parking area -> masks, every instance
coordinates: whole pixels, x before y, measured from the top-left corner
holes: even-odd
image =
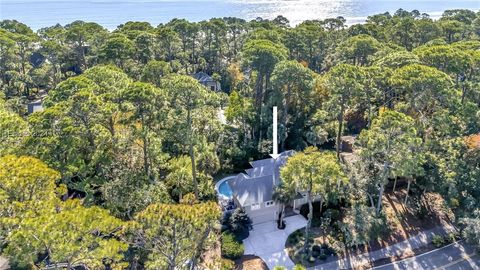
[[[287,227],[283,230],[277,229],[275,222],[268,222],[255,225],[253,227],[248,238],[243,241],[245,248],[245,255],[250,254],[258,256],[263,259],[270,269],[272,269],[278,265],[284,266],[289,269],[294,266],[287,253],[285,250],[285,242],[290,234],[295,231],[306,226],[307,222],[303,216],[299,215],[288,217],[285,220]]]

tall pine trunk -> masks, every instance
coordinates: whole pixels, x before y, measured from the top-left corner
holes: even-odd
[[[345,106],[343,101],[342,100],[340,111],[338,115],[338,128],[336,142],[336,151],[337,159],[340,160],[340,157],[341,139],[343,128],[344,110],[345,110],[344,106]]]
[[[259,72],[257,74],[256,84],[255,97],[255,106],[257,110],[255,127],[254,136],[257,136],[256,140],[258,144],[259,143],[261,139],[261,117],[262,107],[263,87],[263,77],[264,75]]]
[[[196,171],[195,157],[193,141],[192,126],[191,112],[190,108],[187,112],[187,121],[188,129],[189,153],[191,161],[192,174],[192,178],[194,187],[195,198],[199,201],[199,194],[197,178]]]
[[[285,213],[285,205],[286,204],[282,203],[282,207],[279,220],[279,227],[283,227],[283,221]]]
[[[379,215],[381,210],[382,204],[382,199],[384,192],[385,186],[388,180],[389,171],[389,167],[388,162],[385,162],[383,166],[384,166],[384,173],[380,189],[378,201],[377,205],[376,214]]]
[[[311,196],[311,191],[308,191],[307,194],[307,198],[309,209],[307,224],[305,228],[305,236],[304,249],[303,247],[304,252],[307,252],[308,250],[308,242],[311,225],[313,217],[313,206]]]
[[[408,183],[407,188],[406,195],[405,199],[404,204],[407,204],[409,195],[409,192],[412,180],[411,178],[408,178]]]
[[[324,197],[320,196],[319,207],[319,212],[320,216],[322,216],[322,212],[323,202],[323,198]]]
[[[285,151],[285,144],[286,138],[288,136],[287,129],[288,114],[290,98],[291,94],[291,88],[290,83],[287,87],[287,92],[283,101],[283,105],[284,111],[282,117],[282,121],[284,130],[287,135],[286,137],[283,138],[282,137],[281,144],[281,151]]]
[[[379,215],[381,210],[382,204],[382,199],[384,191],[384,184],[382,184],[380,188],[379,196],[376,209],[376,214]]]
[[[195,250],[195,253],[191,260],[191,265],[190,269],[193,270],[195,270],[197,265],[197,261],[200,256],[202,253],[202,251],[204,244],[208,237],[212,228],[209,226],[204,232]]]

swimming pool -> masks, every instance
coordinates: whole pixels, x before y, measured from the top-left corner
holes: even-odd
[[[227,177],[221,180],[217,183],[216,188],[218,195],[225,198],[230,199],[233,197],[232,191],[227,181],[234,178],[234,176],[229,176],[231,177]]]
[[[221,183],[218,188],[218,192],[219,194],[224,196],[228,198],[231,198],[232,196],[232,191],[229,186],[227,181]]]

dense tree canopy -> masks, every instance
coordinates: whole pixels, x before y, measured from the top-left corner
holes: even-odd
[[[136,216],[130,227],[133,243],[148,252],[148,256],[149,260],[146,265],[147,269],[176,269],[185,267],[184,263],[191,259],[190,263],[195,263],[195,258],[198,257],[199,253],[207,244],[214,225],[220,217],[220,210],[218,206],[215,202],[189,204],[184,203],[173,205],[152,204]]]
[[[279,145],[281,150],[297,150],[281,171],[282,186],[276,190],[275,200],[285,206],[300,192],[308,197],[309,223],[306,230],[307,238],[313,221],[313,203],[319,203],[321,218],[333,200],[345,225],[337,226],[347,247],[367,244],[378,236],[371,232],[383,226],[382,198],[387,186],[406,191],[401,202],[408,206],[429,193],[439,193],[454,212],[465,237],[477,240],[480,187],[479,151],[480,117],[480,13],[468,10],[447,10],[437,21],[420,12],[401,10],[369,16],[364,24],[347,25],[343,17],[305,21],[293,27],[283,15],[271,20],[259,18],[249,21],[237,18],[219,18],[198,22],[177,19],[155,26],[147,22],[126,22],[111,31],[96,23],[80,21],[34,30],[15,20],[0,20],[0,255],[8,257],[14,267],[46,268],[87,266],[91,269],[194,269],[201,263],[216,265],[225,264],[220,258],[210,259],[220,241],[220,210],[216,202],[214,179],[244,170],[252,160],[267,158],[272,148],[272,106],[279,107]],[[27,107],[40,100],[44,109],[31,114]],[[193,75],[199,72],[211,76],[200,82]],[[210,82],[222,87],[213,92]],[[357,139],[351,145],[347,138]]]
[[[6,243],[5,254],[12,258],[14,264],[19,267],[32,267],[36,265],[40,267],[55,267],[60,266],[71,268],[81,265],[94,268],[109,265],[114,268],[121,268],[122,254],[127,249],[127,245],[115,238],[123,225],[120,220],[110,215],[107,210],[97,206],[86,208],[77,200],[61,200],[61,196],[65,196],[66,188],[62,185],[57,185],[57,181],[60,177],[59,173],[51,169],[38,159],[24,156],[18,157],[9,155],[0,158],[0,198],[1,202],[0,215],[1,232],[0,237],[2,244]],[[43,254],[41,260],[37,255]]]

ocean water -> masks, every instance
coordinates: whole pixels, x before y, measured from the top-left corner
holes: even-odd
[[[128,21],[147,21],[155,26],[161,23],[165,23],[174,18],[183,18],[193,21],[207,20],[214,17],[238,17],[250,20],[259,17],[271,19],[279,15],[287,17],[293,26],[306,19],[322,19],[340,16],[344,16],[349,24],[363,22],[367,16],[388,11],[393,12],[400,8],[408,10],[416,9],[422,12],[428,13],[434,18],[439,17],[444,10],[462,8],[476,10],[480,10],[480,0],[183,0],[177,1],[165,0],[29,0],[0,0],[0,19],[15,19],[27,24],[35,30],[58,23],[66,24],[76,20],[93,21],[98,23],[109,29],[114,29],[119,25]]]

